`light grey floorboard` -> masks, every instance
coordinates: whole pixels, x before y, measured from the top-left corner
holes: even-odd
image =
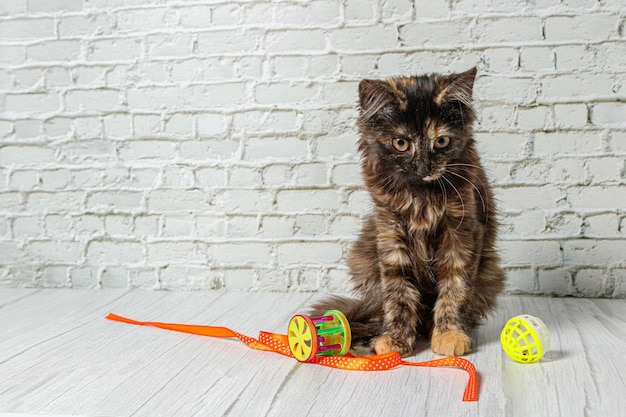
[[[504,297],[496,313],[474,333],[475,350],[466,357],[476,365],[480,378],[480,398],[475,404],[460,401],[468,374],[461,370],[404,367],[384,372],[349,372],[300,363],[277,354],[251,350],[237,340],[217,339],[113,322],[103,319],[109,311],[139,320],[226,326],[255,338],[260,330],[285,333],[290,316],[304,311],[318,295],[230,292],[161,292],[139,291],[16,290],[0,289],[0,412],[21,415],[155,416],[351,416],[355,415],[402,416],[617,416],[626,415],[626,300],[557,299],[532,297]],[[507,319],[523,312],[541,317],[551,330],[552,348],[540,363],[528,365],[514,363],[500,350],[499,333]],[[421,361],[435,358],[426,344],[411,360]]]

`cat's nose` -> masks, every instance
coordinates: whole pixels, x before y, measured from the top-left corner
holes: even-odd
[[[416,169],[416,173],[418,177],[422,178],[426,177],[429,173],[429,170],[426,164],[421,162],[417,165]]]

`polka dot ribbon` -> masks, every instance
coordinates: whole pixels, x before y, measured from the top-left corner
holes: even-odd
[[[470,402],[477,401],[478,395],[477,375],[475,367],[470,361],[459,357],[449,357],[423,362],[413,362],[403,361],[399,353],[393,352],[388,354],[368,356],[355,356],[351,354],[344,356],[318,356],[313,363],[324,366],[347,370],[375,371],[388,370],[400,366],[437,367],[451,367],[465,370],[470,375],[464,391],[463,402]],[[131,324],[148,326],[191,334],[214,337],[227,338],[237,338],[251,348],[257,350],[275,352],[290,357],[294,357],[290,349],[287,336],[285,335],[260,331],[258,340],[225,327],[181,324],[156,322],[142,322],[123,317],[111,313],[105,317],[110,320]]]

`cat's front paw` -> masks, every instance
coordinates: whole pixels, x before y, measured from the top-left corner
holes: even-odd
[[[471,348],[471,340],[469,336],[463,332],[458,330],[450,330],[442,333],[434,334],[431,338],[431,347],[434,353],[445,356],[454,356],[463,355],[470,352]]]
[[[387,334],[383,334],[372,339],[371,344],[372,351],[376,354],[380,355],[393,352],[397,352],[403,357],[409,356],[412,352],[411,346],[404,342],[393,338],[392,336]]]

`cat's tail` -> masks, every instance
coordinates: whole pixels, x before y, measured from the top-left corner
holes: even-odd
[[[351,331],[353,344],[365,345],[369,343],[370,339],[380,334],[383,322],[383,317],[382,304],[373,300],[367,300],[337,296],[332,297],[319,301],[313,305],[310,312],[312,316],[320,316],[329,310],[339,310],[345,315],[349,323]]]

